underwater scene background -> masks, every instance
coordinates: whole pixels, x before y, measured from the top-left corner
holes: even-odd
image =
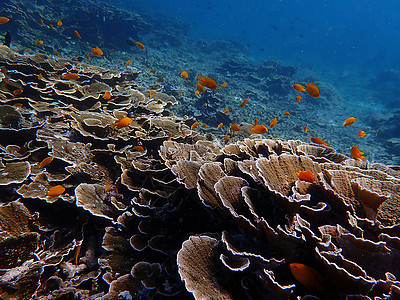
[[[395,1],[280,1],[160,1],[105,0],[101,1],[67,0],[0,0],[0,299],[307,299],[400,299],[400,98],[400,4]]]

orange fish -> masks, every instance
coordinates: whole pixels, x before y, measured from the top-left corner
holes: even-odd
[[[220,85],[221,88],[225,88],[227,86],[227,82],[225,82]]]
[[[13,91],[13,93],[16,97],[17,96],[23,93],[23,89],[17,89]]]
[[[268,131],[268,127],[267,129],[264,125],[257,125],[253,126],[250,130],[252,133],[259,134],[264,134]]]
[[[23,104],[21,103],[15,103],[13,106],[18,109],[22,108],[23,106]]]
[[[365,156],[363,156],[364,152],[361,152],[358,148],[357,146],[353,146],[350,151],[351,155],[351,157],[357,160],[364,160],[365,158]]]
[[[80,39],[81,39],[81,36],[77,30],[74,30],[73,32],[76,37]]]
[[[321,292],[324,288],[324,280],[318,271],[313,268],[303,264],[297,263],[291,263],[290,265],[290,269],[293,276],[293,277],[309,290],[316,290],[317,292]]]
[[[229,113],[230,111],[228,108],[224,110],[224,113]]]
[[[62,79],[71,80],[76,80],[80,78],[80,76],[78,74],[74,73],[63,73],[62,75]]]
[[[103,96],[103,97],[105,100],[109,100],[111,98],[111,94],[107,91],[106,91]]]
[[[202,123],[202,127],[205,128],[207,128],[207,124],[206,123]]]
[[[296,102],[299,103],[301,99],[301,96],[300,95],[296,97]]]
[[[154,90],[151,90],[149,94],[149,98],[153,98],[152,97],[154,93]]]
[[[277,123],[277,118],[274,118],[270,123],[270,128],[273,128]]]
[[[196,90],[195,93],[195,95],[199,95],[200,91],[199,93],[199,90]]]
[[[366,135],[365,131],[361,130],[358,132],[358,136],[361,138],[365,137]]]
[[[143,146],[137,145],[135,147],[134,145],[134,149],[137,151],[142,152],[145,150]]]
[[[187,135],[186,131],[184,130],[182,130],[182,133],[185,138]]]
[[[48,156],[50,157],[47,157],[40,162],[38,166],[40,168],[42,168],[46,166],[52,162],[54,158],[55,157]]]
[[[54,25],[53,24],[49,24],[48,27],[51,29],[53,29]]]
[[[125,63],[126,66],[130,65],[132,61],[130,60],[132,59],[128,59]]]
[[[379,130],[377,128],[375,135],[376,137],[378,134]]]
[[[208,88],[213,89],[217,89],[218,87],[218,86],[214,79],[210,78],[211,77],[203,76],[205,77],[201,77],[197,80],[201,81],[202,85]]]
[[[185,80],[186,83],[190,83],[192,81],[188,80]]]
[[[42,27],[44,25],[44,21],[40,18],[39,19],[39,23]]]
[[[192,129],[196,128],[199,124],[199,122],[195,121],[197,122],[195,122],[191,125],[190,129]]]
[[[205,89],[201,82],[197,82],[196,85],[198,91],[202,93],[205,93]]]
[[[308,129],[308,128],[307,124],[305,127],[304,125],[304,133],[307,133]]]
[[[154,69],[150,69],[149,72],[154,73],[157,71]]]
[[[290,112],[283,112],[283,115],[288,116],[290,115]]]
[[[60,52],[56,50],[54,52],[53,50],[53,55],[60,55]]]
[[[87,52],[85,55],[86,59],[90,60],[90,56]]]
[[[46,194],[47,197],[49,198],[53,197],[58,196],[65,192],[65,188],[61,185],[58,185],[51,187]]]
[[[318,137],[310,137],[310,140],[314,143],[326,146],[328,146],[328,145],[325,141]]]
[[[27,48],[23,51],[28,52],[32,50],[29,48]]]
[[[57,22],[57,26],[62,26],[62,24],[63,24],[61,20],[58,20]]]
[[[78,264],[79,256],[81,249],[82,245],[80,244],[76,246],[74,258],[75,265],[77,265]]]
[[[136,41],[136,45],[141,49],[145,49],[145,46],[143,45],[144,44],[138,41]]]
[[[0,19],[0,24],[4,25],[5,24],[9,22],[9,18],[1,16]]]
[[[42,45],[43,43],[43,41],[41,40],[39,40],[35,42],[35,45]]]
[[[344,127],[351,125],[356,121],[356,118],[354,117],[350,117],[344,121],[343,126]]]
[[[314,97],[318,97],[320,96],[320,92],[319,89],[316,84],[312,82],[309,82],[305,85],[307,85],[306,91],[308,92],[310,96]]]
[[[302,171],[296,172],[297,175],[300,180],[309,182],[313,183],[314,181],[314,177],[313,173],[309,170],[305,170],[307,171]]]
[[[229,134],[227,135],[222,138],[222,140],[226,141],[230,139],[231,136]]]
[[[161,77],[156,80],[158,82],[164,82],[165,80],[165,79]]]
[[[300,84],[295,84],[291,86],[297,91],[302,92],[306,91],[306,87]]]
[[[217,129],[220,129],[223,125],[223,123],[219,123],[221,124],[218,124]]]
[[[255,125],[258,125],[258,120],[259,119],[255,118]]]
[[[41,80],[43,77],[43,76],[40,72],[37,78],[39,79],[37,80]]]
[[[232,131],[240,131],[240,126],[236,124],[230,124],[230,127]]]
[[[128,117],[124,117],[124,118],[118,120],[112,124],[112,128],[113,127],[115,126],[117,129],[121,129],[120,128],[128,126],[132,123],[132,119]]]
[[[249,99],[249,97],[247,97],[240,105],[241,108],[243,108],[246,104]]]
[[[92,54],[98,56],[99,56],[103,55],[103,51],[99,48],[95,47],[97,48],[92,48],[91,51]]]
[[[180,75],[180,77],[184,78],[185,79],[189,78],[188,77],[188,73],[186,71],[182,71]]]
[[[198,74],[197,78],[196,76],[196,81],[199,81],[202,76],[201,74]]]

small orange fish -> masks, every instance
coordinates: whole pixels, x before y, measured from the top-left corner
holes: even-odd
[[[224,110],[224,113],[229,113],[230,111],[228,108]]]
[[[193,129],[197,127],[200,123],[196,121],[197,122],[195,122],[191,125],[190,129]]]
[[[277,123],[277,118],[274,118],[270,123],[270,128],[273,128]]]
[[[13,91],[13,93],[16,97],[17,96],[23,93],[23,89],[17,89]]]
[[[301,99],[301,96],[300,95],[296,97],[296,102],[299,103]]]
[[[86,59],[90,60],[90,56],[87,52],[85,55]]]
[[[221,88],[225,88],[227,86],[227,82],[225,82],[220,85]]]
[[[153,90],[151,90],[149,94],[149,98],[153,98],[152,97],[155,91]]]
[[[48,27],[51,29],[53,29],[54,25],[53,24],[49,24]]]
[[[365,131],[361,130],[358,132],[358,136],[361,138],[365,137],[366,135]]]
[[[318,271],[313,268],[303,264],[297,263],[291,263],[290,265],[290,269],[293,276],[293,277],[305,287],[310,290],[315,290],[319,292],[323,291],[324,287],[324,280]]]
[[[99,56],[103,55],[103,51],[99,48],[95,47],[97,48],[92,48],[91,51],[92,54],[98,56]]]
[[[218,124],[217,129],[220,129],[223,125],[223,123],[219,123],[221,124]]]
[[[183,92],[180,92],[179,95],[181,98],[183,96]]]
[[[145,46],[143,45],[144,44],[138,41],[136,41],[136,45],[141,49],[145,49]]]
[[[230,124],[230,127],[232,131],[240,131],[240,126],[236,124]]]
[[[202,85],[208,88],[213,89],[217,89],[218,87],[218,86],[214,79],[210,78],[211,77],[203,76],[205,77],[201,77],[197,80],[201,81]]]
[[[300,84],[295,84],[291,86],[297,91],[302,92],[306,91],[306,87]]]
[[[357,146],[353,146],[350,151],[351,155],[351,157],[357,160],[364,160],[365,158],[365,156],[363,156],[364,152],[361,152],[358,148]]]
[[[23,106],[23,104],[21,103],[15,103],[13,106],[18,109],[22,108]]]
[[[190,83],[192,81],[188,80],[185,80],[186,83]]]
[[[42,45],[44,42],[41,40],[39,40],[35,42],[35,45]]]
[[[259,119],[255,118],[255,125],[258,125],[258,120]]]
[[[81,36],[77,30],[74,30],[73,32],[76,37],[80,39],[81,39]]]
[[[27,48],[23,51],[28,52],[32,50],[29,48]]]
[[[0,16],[0,24],[4,25],[4,24],[8,23],[10,19],[6,17]]]
[[[43,76],[40,72],[38,76],[37,75],[38,80],[40,80],[44,77]]]
[[[310,140],[314,143],[321,145],[328,146],[328,145],[325,141],[318,137],[310,137]]]
[[[62,26],[62,24],[63,24],[61,20],[58,20],[57,22],[57,26]]]
[[[230,139],[231,136],[229,134],[227,135],[222,138],[222,140],[226,141]]]
[[[199,95],[200,94],[199,90],[196,90],[195,93],[195,95]]]
[[[161,77],[156,80],[158,82],[164,82],[165,80],[165,79]]]
[[[308,92],[310,96],[314,97],[318,97],[320,96],[320,92],[318,87],[315,83],[311,82],[309,82],[305,85],[307,85],[306,91]]]
[[[125,63],[126,66],[130,65],[132,61],[130,60],[132,59],[128,59]]]
[[[111,184],[107,184],[107,186],[105,188],[105,192],[107,192],[111,189],[112,185]]]
[[[40,162],[38,166],[40,168],[42,168],[46,166],[52,162],[54,158],[55,157],[48,156],[50,157],[47,157]]]
[[[49,198],[53,197],[58,196],[65,192],[65,188],[61,185],[58,185],[51,187],[46,194],[47,197]]]
[[[206,123],[202,123],[202,127],[205,128],[207,128],[207,124]]]
[[[267,129],[264,125],[257,125],[253,126],[250,130],[252,133],[259,134],[264,134],[268,131],[268,127]]]
[[[185,138],[187,135],[186,131],[184,130],[182,130],[182,133]]]
[[[172,139],[170,135],[169,137],[168,135],[167,140],[171,141]]]
[[[185,79],[189,78],[188,77],[188,73],[186,71],[182,71],[180,75],[180,77],[184,78]]]
[[[202,93],[205,93],[205,89],[201,82],[197,82],[196,85],[198,91]]]
[[[196,81],[199,81],[201,79],[202,75],[200,74],[196,77]]]
[[[149,72],[154,73],[157,71],[154,69],[150,69]]]
[[[117,127],[115,128],[119,129],[123,127],[129,126],[132,122],[132,119],[128,117],[124,117],[124,118],[118,120],[112,124],[112,127]]]
[[[283,112],[282,114],[286,116],[289,116],[290,114],[290,112]]]
[[[305,127],[304,125],[304,133],[307,133],[308,129],[308,128],[307,124]]]
[[[296,172],[297,175],[300,180],[309,182],[313,183],[314,181],[314,177],[313,173],[309,170],[305,170],[307,171],[302,171]]]
[[[356,118],[354,117],[350,117],[344,121],[343,126],[344,127],[351,125],[356,121]]]
[[[60,55],[60,52],[56,50],[54,52],[53,50],[53,55]]]
[[[379,130],[377,128],[375,135],[376,137],[378,134]]]
[[[71,59],[75,61],[79,61],[80,60],[76,57],[72,57]]]
[[[249,99],[249,97],[247,97],[240,105],[241,108],[243,108],[246,104]]]
[[[82,245],[80,244],[76,246],[74,258],[75,265],[77,265],[78,264],[79,256],[81,249]]]
[[[103,96],[103,97],[105,100],[109,100],[111,98],[111,94],[107,91],[106,91]]]
[[[63,73],[62,75],[62,79],[71,80],[76,80],[80,78],[80,76],[78,74],[74,73]]]
[[[134,146],[134,148],[135,150],[140,152],[144,152],[144,150],[145,150],[143,146],[139,145],[138,145]]]
[[[40,18],[39,19],[39,23],[42,27],[44,25],[44,21]]]

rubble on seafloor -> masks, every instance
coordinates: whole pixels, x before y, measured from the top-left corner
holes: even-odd
[[[351,159],[330,148],[293,140],[263,139],[248,130],[241,140],[222,146],[209,134],[204,136],[189,128],[195,120],[174,116],[167,108],[176,103],[176,98],[159,91],[149,98],[149,89],[136,83],[137,73],[113,71],[65,59],[55,59],[42,54],[20,55],[5,47],[0,47],[0,103],[0,291],[2,299],[133,299],[173,297],[181,299],[262,299],[294,299],[308,295],[325,299],[342,299],[346,296],[359,299],[396,299],[400,293],[400,168]],[[321,275],[320,286],[314,286],[292,275],[289,266],[294,263],[309,266]],[[300,181],[296,172],[310,170],[314,177],[313,182]],[[133,121],[127,126],[116,129],[115,122],[127,116]],[[65,189],[60,195],[49,196],[50,187],[61,186]],[[62,79],[65,73],[80,74],[77,80]],[[53,159],[46,166],[42,162],[48,155]],[[107,90],[112,97],[108,100],[103,97]],[[15,96],[16,89],[24,91]]]

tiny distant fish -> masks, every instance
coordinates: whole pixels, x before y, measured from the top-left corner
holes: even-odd
[[[140,152],[144,152],[144,150],[145,150],[143,146],[139,145],[138,145],[134,146],[134,148],[135,150]]]
[[[141,49],[145,49],[145,48],[144,44],[138,41],[135,42],[137,46]]]
[[[81,39],[81,36],[77,30],[74,30],[73,32],[76,37],[80,39]]]
[[[99,48],[95,47],[97,48],[92,48],[91,51],[92,54],[98,56],[99,56],[103,55],[103,51]]]
[[[125,63],[126,66],[130,65],[132,61],[130,60],[132,59],[128,59]]]
[[[157,71],[154,69],[150,69],[149,72],[154,73]]]
[[[196,84],[197,90],[198,92],[205,93],[205,89],[201,82],[197,82]]]
[[[39,19],[39,23],[42,27],[44,25],[44,21],[40,18]]]
[[[106,91],[103,96],[103,97],[105,100],[109,100],[111,98],[111,94],[107,91]]]
[[[43,76],[40,72],[38,76],[37,75],[38,80],[40,80],[44,77]]]
[[[155,91],[153,90],[152,89],[149,93],[149,98],[153,98],[152,97]]]
[[[378,134],[379,130],[377,128],[375,135],[376,137]]]
[[[44,42],[41,40],[39,40],[35,42],[35,45],[42,45]]]
[[[225,82],[220,85],[221,88],[225,88],[227,86],[227,82]]]
[[[155,80],[158,82],[164,82],[165,80],[165,79],[161,77]]]
[[[304,133],[307,133],[308,129],[308,126],[304,126]]]
[[[231,136],[228,134],[221,139],[225,141],[229,140]]]
[[[3,25],[9,22],[10,19],[6,17],[1,16],[0,19],[0,24]]]
[[[193,123],[190,128],[193,129],[194,129],[199,125],[199,121],[198,123],[197,121]]]
[[[258,125],[258,120],[259,119],[255,118],[255,125]]]
[[[56,50],[54,52],[53,50],[53,55],[60,55],[60,52]]]
[[[51,29],[53,29],[54,25],[53,24],[49,24],[48,27]]]
[[[63,24],[61,20],[58,20],[57,22],[57,26],[62,26],[62,24]]]
[[[300,95],[296,97],[296,102],[299,103],[301,99],[301,96]]]
[[[361,130],[358,132],[358,136],[361,138],[365,137],[366,135],[365,131]]]
[[[249,97],[247,97],[240,105],[241,108],[243,108],[246,104],[249,99]]]
[[[224,110],[224,113],[229,113],[230,111],[228,108]]]
[[[343,126],[344,127],[354,124],[357,119],[354,117],[350,117],[344,121]]]
[[[180,77],[184,78],[185,79],[189,78],[188,77],[188,73],[186,71],[182,71],[180,75]]]
[[[182,134],[185,138],[187,135],[187,134],[185,130],[182,130]]]
[[[13,91],[13,93],[16,97],[17,96],[23,93],[23,89],[17,89]]]
[[[282,114],[286,116],[289,116],[290,114],[290,112],[283,112]]]
[[[207,128],[207,124],[206,123],[202,123],[202,127],[205,128]]]
[[[270,123],[270,128],[273,128],[277,123],[277,118],[274,118]]]
[[[90,56],[87,52],[85,55],[86,59],[90,60]]]
[[[217,129],[220,129],[223,125],[223,123],[219,123],[221,124],[218,124]]]
[[[7,31],[4,37],[4,43],[2,43],[8,47],[10,47],[11,39],[12,41],[11,34]]]

